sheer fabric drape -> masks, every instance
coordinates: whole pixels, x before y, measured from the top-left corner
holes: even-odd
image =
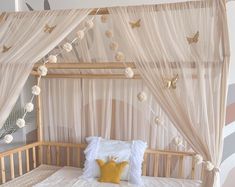
[[[206,186],[219,186],[219,172],[218,170],[221,160],[223,140],[222,135],[222,130],[224,125],[225,113],[225,106],[227,87],[227,80],[229,61],[229,57],[227,29],[225,13],[225,5],[220,1],[213,1],[213,3],[209,2],[194,2],[178,4],[128,8],[117,8],[109,10],[115,23],[115,28],[126,42],[121,46],[125,49],[131,49],[128,53],[132,55],[131,59],[134,61],[143,79],[159,104],[163,109],[177,128],[195,151],[203,155],[204,160],[210,161],[217,167],[211,172],[206,172],[204,181]],[[165,80],[173,79],[177,74],[179,78],[176,82],[176,89],[170,88],[166,88]],[[133,22],[141,18],[140,27],[132,28],[129,22]],[[198,32],[199,35],[198,41],[189,42],[187,38],[194,36]]]
[[[84,10],[51,11],[32,12],[22,13],[4,13],[1,15],[0,26],[0,48],[1,46],[0,56],[0,129],[13,107],[32,69],[34,63],[41,59],[43,57],[57,45],[62,40],[86,17],[90,10]],[[51,33],[43,31],[46,24],[51,27],[57,26]]]

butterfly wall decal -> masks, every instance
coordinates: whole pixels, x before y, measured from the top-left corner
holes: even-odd
[[[49,34],[56,28],[56,24],[55,26],[49,26],[47,23],[44,27],[44,31],[45,33],[49,33]]]
[[[176,87],[176,84],[179,78],[178,73],[176,76],[171,79],[166,80],[168,79],[166,79],[164,80],[165,88],[172,89],[176,89],[177,85]]]
[[[12,47],[8,47],[4,45],[3,46],[2,53],[4,53],[10,50],[11,48]]]
[[[197,31],[194,35],[193,37],[187,37],[188,44],[197,43],[199,40],[199,31]]]
[[[133,22],[129,22],[130,25],[132,29],[137,28],[138,28],[142,25],[140,25],[141,19],[137,19],[139,20]]]

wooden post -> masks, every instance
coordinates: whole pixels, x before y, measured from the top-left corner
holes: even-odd
[[[42,119],[41,102],[41,95],[39,94],[40,95],[36,96],[36,118],[37,134],[37,138],[39,142],[42,142],[43,140],[43,134]],[[42,159],[43,151],[43,146],[41,145],[39,146],[38,147],[38,163],[40,166],[43,162],[43,157]],[[39,77],[37,77],[37,85],[39,82]]]

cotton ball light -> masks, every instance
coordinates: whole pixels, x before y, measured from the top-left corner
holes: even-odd
[[[125,67],[125,72],[124,72],[126,77],[129,78],[133,78],[134,74],[133,70],[131,69],[133,68],[128,67],[126,69]]]
[[[92,19],[89,20],[85,22],[85,27],[88,29],[90,29],[94,27],[94,24]]]
[[[108,19],[108,16],[106,15],[102,15],[101,17],[101,21],[102,23],[106,23]]]
[[[143,102],[147,100],[147,96],[145,92],[141,91],[143,92],[138,93],[137,97],[140,102]]]
[[[198,165],[202,163],[203,162],[203,158],[200,154],[196,154],[194,157],[196,165],[197,164]]]
[[[19,118],[16,122],[16,125],[20,128],[26,127],[25,126],[25,120],[23,118]]]
[[[63,49],[67,52],[71,52],[73,48],[71,44],[70,43],[66,43],[63,45]]]
[[[26,104],[24,108],[25,108],[25,111],[30,112],[32,112],[34,109],[34,104],[30,102]]]
[[[162,121],[160,120],[159,116],[156,116],[154,119],[154,123],[157,125],[161,125]]]
[[[111,42],[109,46],[110,49],[114,51],[116,51],[118,48],[118,43],[114,42]]]
[[[214,166],[210,161],[206,161],[206,168],[208,171],[212,171],[215,167]]]
[[[39,95],[41,91],[40,87],[36,85],[32,87],[32,94],[35,95]]]
[[[83,30],[79,30],[76,34],[77,34],[77,38],[80,40],[82,40],[84,38],[85,34]]]
[[[174,141],[175,145],[179,146],[182,145],[183,141],[179,136],[178,136],[174,138]]]
[[[48,62],[51,63],[57,63],[57,57],[54,55],[50,55],[48,58]]]
[[[123,53],[121,52],[117,52],[115,56],[116,61],[124,61],[125,59],[125,57]]]
[[[111,38],[113,37],[113,32],[111,30],[107,30],[105,33],[106,37]]]
[[[13,136],[10,134],[8,134],[4,136],[4,139],[5,143],[9,144],[10,143],[13,141]]]
[[[46,76],[48,71],[48,70],[45,65],[41,65],[43,66],[39,66],[38,71],[38,73],[42,76]]]

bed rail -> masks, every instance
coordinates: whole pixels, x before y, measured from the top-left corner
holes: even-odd
[[[62,166],[66,166],[83,167],[84,161],[84,156],[83,151],[87,145],[83,144],[65,143],[53,142],[37,142],[31,144],[0,153],[0,160],[1,170],[0,175],[2,184],[9,180],[11,180],[28,172],[40,165],[44,164]],[[195,153],[191,152],[183,152],[173,151],[157,150],[147,149],[144,156],[144,160],[142,168],[142,174],[145,176],[154,176],[180,178],[186,178],[195,179],[195,164],[194,157]],[[187,164],[187,168],[189,166],[189,162],[191,166],[190,172],[190,176],[186,176],[184,170],[184,164]]]

